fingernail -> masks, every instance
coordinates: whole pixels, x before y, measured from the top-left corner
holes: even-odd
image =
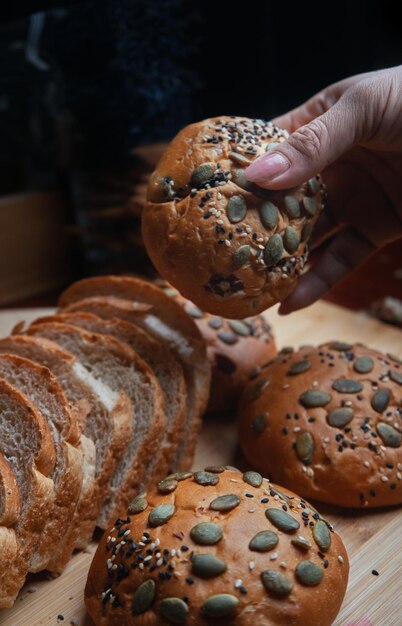
[[[245,171],[246,178],[251,181],[257,183],[269,182],[289,169],[290,163],[287,158],[278,152],[271,152],[260,157],[253,162]]]

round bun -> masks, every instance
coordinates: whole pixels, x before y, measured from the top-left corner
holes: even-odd
[[[402,361],[359,344],[351,344],[335,341],[316,347],[304,347],[296,352],[285,349],[252,380],[243,395],[239,413],[239,436],[242,449],[249,462],[265,474],[306,497],[345,507],[376,507],[402,503]]]
[[[285,139],[289,134],[268,122],[240,117],[222,117],[209,119],[187,126],[171,142],[150,179],[147,201],[142,218],[143,237],[148,253],[159,272],[186,297],[203,310],[229,318],[243,318],[255,315],[287,297],[294,289],[307,257],[307,241],[322,208],[325,194],[319,175],[300,187],[281,191],[265,190],[246,180],[244,170],[253,160]]]
[[[183,297],[165,281],[157,281],[166,293],[178,301],[189,315],[193,317],[207,345],[207,355],[212,368],[212,372],[209,401],[207,411],[214,412],[237,410],[240,398],[249,378],[249,372],[255,367],[261,366],[276,355],[277,351],[271,327],[262,315],[242,320],[230,320],[204,312],[190,301]]]
[[[187,624],[194,626],[213,624],[245,626],[329,626],[340,609],[347,585],[349,567],[345,546],[330,525],[306,502],[287,490],[278,488],[255,472],[242,473],[234,468],[213,467],[201,472],[175,475],[158,484],[158,492],[138,496],[130,506],[128,518],[118,520],[113,528],[105,533],[96,553],[89,572],[85,595],[87,609],[96,626]]]

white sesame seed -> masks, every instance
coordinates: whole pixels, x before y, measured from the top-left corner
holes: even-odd
[[[146,544],[142,541],[141,540],[138,544],[139,546],[144,547]]]
[[[298,432],[302,429],[298,426],[297,426],[293,428],[293,432],[297,433]]]
[[[171,555],[173,558],[176,554],[176,549],[172,549],[171,551]]]
[[[217,198],[218,200],[222,199],[222,195],[219,191],[217,194]]]
[[[260,244],[258,244],[258,248],[262,250],[264,249],[264,246]]]
[[[158,537],[155,541],[155,546],[159,546],[160,544],[160,540]]]
[[[278,553],[275,552],[270,555],[270,560],[274,561],[275,560],[278,558]]]
[[[388,376],[384,376],[381,378],[382,382],[389,382],[389,380],[390,380]]]
[[[369,461],[365,460],[367,461],[364,461],[364,466],[367,468],[371,467],[370,466],[370,465]]]
[[[131,531],[132,530],[128,529],[124,532],[124,536],[128,536],[131,532]]]
[[[255,567],[255,563],[254,561],[250,561],[249,564],[249,568],[251,572]]]
[[[317,385],[318,387],[318,381],[315,380],[312,382],[312,386],[316,387]]]
[[[397,463],[397,469],[400,471],[402,471],[402,463]]]
[[[388,480],[389,480],[387,476],[383,475],[381,477],[382,482],[388,482]]]
[[[279,500],[279,495],[277,494],[274,495],[274,500]]]
[[[158,559],[156,563],[157,567],[160,567],[163,563],[163,558],[159,558],[161,559]]]
[[[330,441],[330,437],[326,436],[325,438],[324,436],[323,442],[325,443],[329,443]]]
[[[352,406],[352,401],[345,401],[344,404],[344,406],[348,407]]]
[[[282,560],[279,564],[280,567],[284,569],[288,568],[287,567],[287,563],[283,561]]]
[[[235,588],[237,588],[241,587],[243,583],[242,579],[237,579],[234,584]]]
[[[344,563],[344,560],[342,556],[340,554],[338,557],[338,561],[342,564]]]
[[[220,217],[221,213],[223,213],[219,210],[216,210],[216,217]]]
[[[156,546],[156,545],[154,542],[149,545],[149,549],[154,550]]]
[[[109,535],[107,539],[108,543],[111,539],[111,536]]]
[[[352,437],[352,441],[357,441],[358,440],[358,436],[357,435],[353,435]]]
[[[249,509],[248,510],[249,513],[254,513],[256,510],[256,508],[254,507]]]
[[[111,540],[112,543],[115,543],[116,542],[116,538],[114,537],[112,537]]]
[[[309,477],[313,477],[314,476],[314,472],[312,468],[310,467],[308,467],[307,470],[307,474]]]
[[[225,244],[227,247],[231,247],[231,241],[229,240],[224,240]]]
[[[302,470],[305,474],[307,471],[307,467],[303,465],[302,468]]]
[[[152,560],[152,555],[150,555],[144,558],[144,563],[147,563]]]
[[[242,233],[238,236],[243,237],[248,237],[248,233]]]
[[[282,273],[282,279],[287,279],[288,277],[289,276],[285,273]]]
[[[181,558],[182,554],[182,553],[180,549],[178,549],[176,553],[177,557]]]
[[[218,219],[217,222],[217,223],[222,225],[224,222],[222,219]]]
[[[159,552],[158,552],[155,554],[155,558],[159,559],[161,557],[161,553]]]
[[[230,482],[237,483],[241,482],[240,481],[236,479],[230,478]]]
[[[139,569],[142,570],[144,570],[144,564],[142,563],[139,564]]]
[[[116,565],[118,564],[113,564],[111,568],[112,570],[116,570],[118,566]]]
[[[397,479],[400,480],[402,479],[402,474],[399,472],[397,472],[396,475]]]

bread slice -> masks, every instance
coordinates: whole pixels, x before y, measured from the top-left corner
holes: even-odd
[[[0,340],[0,353],[11,352],[30,359],[46,366],[57,378],[79,420],[85,436],[81,441],[84,463],[84,472],[82,490],[67,543],[73,542],[76,548],[85,548],[92,536],[100,509],[107,495],[110,478],[119,460],[132,433],[131,416],[131,404],[124,392],[116,393],[109,387],[97,380],[85,369],[74,355],[53,342],[43,338],[25,335],[14,335]],[[70,550],[63,549],[59,558],[56,554],[47,567],[52,571],[60,571],[70,558]]]
[[[1,562],[3,570],[8,570],[12,565],[17,555],[18,546],[15,532],[13,526],[17,521],[19,517],[21,509],[21,505],[20,494],[16,478],[11,467],[1,452],[0,454],[0,546]]]
[[[147,488],[149,484],[159,480],[168,473],[172,457],[181,441],[185,419],[185,385],[182,367],[167,347],[144,330],[129,322],[114,317],[119,311],[111,305],[93,307],[105,318],[108,314],[111,319],[104,319],[93,313],[69,312],[61,313],[56,316],[40,319],[49,321],[53,320],[68,323],[85,329],[92,332],[113,336],[131,347],[151,368],[158,380],[163,393],[167,425],[161,446],[160,456],[155,455],[139,489]]]
[[[56,342],[76,356],[84,368],[92,374],[97,381],[108,386],[116,392],[123,390],[132,402],[132,420],[133,434],[127,441],[127,447],[111,479],[108,495],[98,518],[98,525],[103,528],[110,524],[118,515],[124,511],[135,494],[152,459],[159,449],[159,441],[166,425],[166,418],[163,407],[163,395],[158,382],[151,370],[139,356],[125,344],[111,336],[88,332],[68,324],[57,322],[38,322],[28,328],[26,332],[30,335],[44,337]]]
[[[181,306],[167,295],[157,286],[145,281],[129,277],[103,276],[78,281],[65,290],[59,299],[59,306],[68,310],[80,310],[80,306],[85,307],[81,301],[98,297],[97,304],[102,305],[105,297],[113,297],[113,305],[119,308],[119,317],[137,324],[168,345],[183,367],[187,391],[187,413],[183,441],[172,464],[177,469],[188,469],[192,464],[198,432],[201,426],[201,419],[208,401],[211,373],[211,368],[207,358],[205,343],[193,319],[183,310]],[[147,311],[138,311],[138,303],[149,304],[153,308]]]
[[[72,552],[73,543],[66,545],[65,538],[69,536],[69,530],[81,492],[83,477],[83,461],[81,451],[75,447],[77,428],[75,418],[70,411],[67,400],[59,383],[47,368],[20,356],[4,354],[0,356],[0,377],[12,385],[26,396],[49,424],[56,453],[56,463],[54,469],[50,475],[54,482],[55,500],[42,533],[39,543],[31,554],[29,571],[35,572],[45,569],[54,554],[55,550],[59,550],[60,544],[64,544],[64,548]]]
[[[54,503],[54,485],[51,479],[38,471],[35,460],[42,457],[45,445],[51,455],[54,450],[47,424],[43,424],[43,419],[26,397],[4,380],[0,379],[0,451],[13,470],[21,498],[21,512],[13,527],[16,541],[16,554],[6,569],[3,565],[3,549],[7,552],[5,560],[8,563],[13,543],[9,533],[5,545],[0,544],[2,566],[0,570],[0,607],[8,607],[12,605],[18,592],[22,586],[29,569],[29,562],[32,551],[37,544],[47,520],[48,513]]]

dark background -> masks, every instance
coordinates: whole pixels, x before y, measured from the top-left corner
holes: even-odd
[[[144,270],[147,262],[139,244],[139,203],[127,206],[136,184],[142,181],[150,168],[131,149],[141,145],[168,140],[184,125],[204,117],[227,114],[270,118],[299,104],[326,85],[350,75],[401,63],[400,23],[395,2],[292,3],[251,0],[236,3],[182,0],[135,0],[48,2],[41,0],[9,5],[2,13],[0,28],[0,195],[41,190],[58,190],[66,200],[66,236],[70,238],[70,271],[75,276],[106,271]],[[103,207],[115,206],[112,219],[106,220]]]

